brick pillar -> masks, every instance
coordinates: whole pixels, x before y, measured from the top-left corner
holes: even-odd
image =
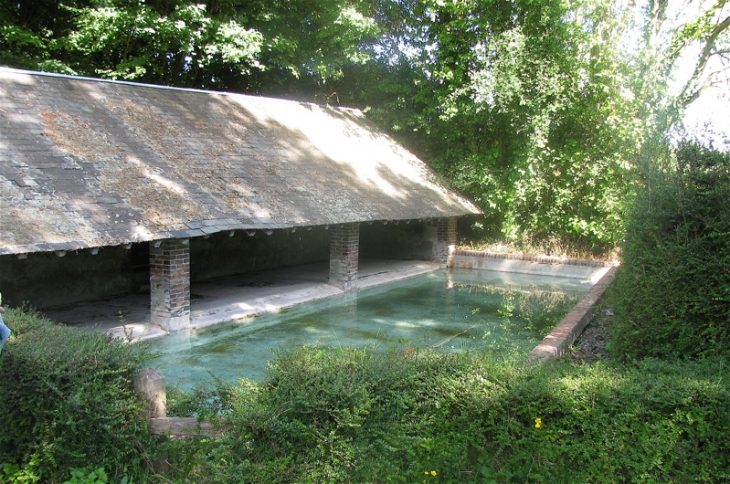
[[[344,224],[336,225],[330,227],[330,265],[329,284],[333,285],[347,291],[351,290],[353,282],[357,279],[358,271],[359,245],[359,223]]]
[[[164,329],[171,332],[182,330],[190,327],[190,268],[189,239],[169,239],[161,242],[157,248],[153,242],[150,247],[150,259],[151,323],[159,325]]]
[[[445,219],[436,219],[431,221],[431,238],[432,244],[431,259],[436,262],[447,264],[456,247],[457,232],[456,227],[456,217]]]

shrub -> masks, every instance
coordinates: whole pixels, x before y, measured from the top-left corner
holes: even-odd
[[[711,354],[730,355],[730,231],[730,155],[702,147],[696,143],[684,142],[677,148],[671,169],[657,170],[648,176],[627,222],[627,233],[622,255],[622,266],[616,281],[615,302],[617,321],[612,346],[613,354],[623,358],[634,358],[648,356],[671,357],[692,357]]]
[[[140,410],[133,388],[133,379],[142,368],[147,357],[143,347],[128,344],[104,334],[54,324],[35,312],[9,309],[5,314],[5,319],[14,336],[6,345],[2,354],[0,389],[0,400],[2,404],[2,431],[0,435],[0,461],[22,467],[23,473],[41,478],[41,482],[65,482],[72,468],[105,468],[113,476],[141,468],[142,448],[147,438],[146,424],[137,417]]]
[[[725,437],[730,430],[726,416],[730,410],[730,390],[723,361],[668,363],[649,359],[629,369],[605,365],[579,366],[564,362],[540,367],[524,367],[503,361],[490,361],[479,354],[398,348],[383,352],[361,349],[296,348],[278,354],[267,378],[260,386],[246,382],[226,397],[231,406],[226,415],[231,427],[217,446],[207,448],[206,461],[199,461],[192,482],[250,483],[301,482],[450,482],[454,483],[515,482],[716,482],[730,478],[730,443]]]

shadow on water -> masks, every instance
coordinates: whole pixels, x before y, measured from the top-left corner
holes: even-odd
[[[455,269],[440,271],[322,301],[305,304],[277,314],[268,314],[198,330],[183,332],[151,342],[152,350],[161,353],[151,365],[165,375],[170,385],[189,390],[196,382],[210,380],[210,372],[222,379],[231,381],[244,377],[254,380],[262,379],[273,350],[299,345],[339,348],[353,346],[380,349],[401,344],[451,351],[482,350],[492,353],[503,351],[529,352],[570,310],[590,288],[590,281],[517,274]]]

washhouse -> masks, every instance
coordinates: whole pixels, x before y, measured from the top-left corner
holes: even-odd
[[[278,285],[295,285],[306,278],[302,291],[320,291],[322,297],[376,283],[381,273],[409,275],[445,265],[455,246],[457,218],[480,213],[478,207],[443,185],[427,165],[372,125],[358,110],[235,94],[137,84],[0,68],[0,289],[11,306],[27,303],[51,315],[77,317],[83,307],[91,319],[94,311],[107,311],[114,320],[106,324],[142,334],[164,334],[241,316],[235,311],[244,311],[243,291],[266,308],[277,303],[274,296],[265,294],[275,271],[289,270]],[[224,285],[225,300],[211,301],[205,290]],[[118,312],[115,300],[126,300]],[[72,306],[77,312],[63,313]]]

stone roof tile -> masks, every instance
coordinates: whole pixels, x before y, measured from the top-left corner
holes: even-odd
[[[226,230],[282,228],[379,220],[450,217],[480,212],[473,204],[443,186],[427,166],[388,137],[374,128],[359,111],[258,97],[97,80],[0,68],[0,254],[61,250],[56,247],[95,247],[183,236],[194,237]]]

